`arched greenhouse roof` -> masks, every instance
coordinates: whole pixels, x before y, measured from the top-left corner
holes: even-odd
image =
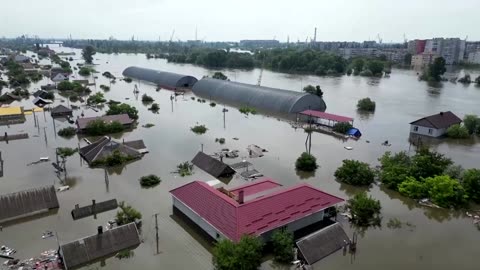
[[[153,83],[163,88],[169,89],[184,88],[191,88],[197,81],[196,77],[186,75],[156,70],[138,67],[132,66],[127,68],[122,72],[123,76],[145,81]]]
[[[325,111],[326,105],[322,98],[308,93],[292,91],[240,83],[209,78],[203,78],[196,83],[192,89],[195,95],[220,102],[235,105],[252,107],[261,110],[274,113],[297,113],[309,109],[314,110]]]

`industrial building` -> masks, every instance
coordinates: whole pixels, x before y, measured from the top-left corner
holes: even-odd
[[[301,229],[324,220],[325,210],[345,200],[324,192],[305,183],[286,188],[271,179],[266,178],[229,190],[221,187],[217,189],[205,182],[194,181],[170,191],[173,198],[173,206],[187,217],[215,240],[226,239],[237,242],[244,235],[256,236],[266,242],[270,240],[273,232],[280,228],[284,228],[291,232],[295,232]]]
[[[309,109],[321,111],[325,111],[326,105],[322,98],[308,93],[291,91],[254,85],[208,78],[203,78],[196,83],[192,89],[193,93],[198,96],[234,106],[246,106],[270,113],[286,114],[297,113]]]
[[[189,89],[197,82],[196,78],[192,76],[150,69],[132,66],[127,68],[122,72],[123,76],[140,80],[148,82],[155,84],[160,87],[171,90],[181,90],[181,88],[185,88]]]

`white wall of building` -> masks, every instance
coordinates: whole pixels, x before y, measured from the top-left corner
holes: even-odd
[[[196,213],[187,206],[180,201],[174,197],[173,198],[173,205],[189,218],[214,239],[218,240],[223,239],[229,239],[219,231],[212,226],[212,225],[202,218]]]
[[[478,52],[473,52],[469,53],[468,58],[468,62],[474,64],[480,64],[480,51],[476,51]]]
[[[440,129],[430,128],[421,126],[413,125],[412,123],[411,127],[410,132],[416,134],[432,137],[438,137],[443,135],[446,133],[446,129]]]

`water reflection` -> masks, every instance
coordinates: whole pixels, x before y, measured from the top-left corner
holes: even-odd
[[[336,182],[340,183],[340,190],[350,197],[352,197],[360,193],[364,192],[368,192],[370,188],[368,187],[359,187],[347,184],[338,181]]]
[[[295,170],[296,175],[302,180],[304,180],[315,177],[315,171],[311,172],[308,172],[299,170]]]

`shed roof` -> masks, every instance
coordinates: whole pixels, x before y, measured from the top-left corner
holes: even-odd
[[[196,83],[192,89],[195,95],[206,98],[233,105],[251,107],[271,113],[297,113],[309,109],[324,111],[326,107],[325,103],[321,97],[302,92],[298,92],[273,88],[215,79],[211,78],[203,78]]]
[[[344,246],[350,242],[350,240],[343,229],[337,222],[331,225],[313,233],[297,241],[297,245],[304,258],[310,266],[311,265],[331,254],[339,250]]]
[[[164,88],[170,89],[174,89],[178,87],[184,87],[186,83],[188,88],[192,86],[197,82],[197,79],[192,76],[174,73],[144,68],[132,66],[125,69],[122,74],[127,77],[133,78],[149,82],[156,84]]]
[[[240,204],[233,198],[201,181],[195,181],[170,191],[172,195],[191,209],[201,217],[213,226],[230,240],[237,241],[244,235],[259,235],[325,209],[343,201],[343,199],[336,197],[304,183],[272,192],[258,197]],[[262,181],[272,181],[274,180],[268,179]]]
[[[5,222],[35,214],[41,211],[59,208],[59,205],[54,186],[47,186],[45,187],[41,187],[3,195],[0,195],[0,222]]]
[[[118,207],[118,203],[116,199],[112,199],[106,201],[95,203],[94,207],[93,204],[87,206],[76,208],[75,208],[71,211],[72,217],[75,220],[79,219],[104,212],[116,209]]]
[[[73,112],[72,109],[69,108],[63,105],[59,105],[51,109],[51,113],[52,115],[59,114],[71,113]]]
[[[211,175],[215,177],[219,177],[230,176],[234,174],[235,172],[230,166],[224,163],[219,160],[208,155],[203,152],[198,152],[197,154],[192,161],[192,163],[198,167]]]
[[[99,259],[113,255],[120,251],[137,247],[140,243],[140,237],[135,223],[130,223],[104,232],[101,234],[97,234],[87,237],[62,245],[61,245],[60,250],[66,270],[79,267],[86,265]]]
[[[0,116],[18,115],[22,114],[22,107],[18,107],[18,106],[16,107],[0,107]]]
[[[354,120],[353,118],[337,115],[319,111],[311,110],[306,110],[301,112],[300,113],[300,114],[328,120],[339,122],[350,122]]]
[[[108,115],[97,117],[90,117],[78,118],[77,120],[77,124],[79,129],[85,129],[90,121],[99,120],[99,119],[104,121],[108,123],[115,122],[115,121],[120,123],[123,125],[127,125],[131,124],[135,121],[129,117],[128,114],[120,114],[118,115]]]
[[[432,128],[439,129],[447,128],[455,124],[459,124],[463,121],[460,118],[450,111],[446,111],[448,112],[442,112],[422,118],[410,123],[410,124]]]

